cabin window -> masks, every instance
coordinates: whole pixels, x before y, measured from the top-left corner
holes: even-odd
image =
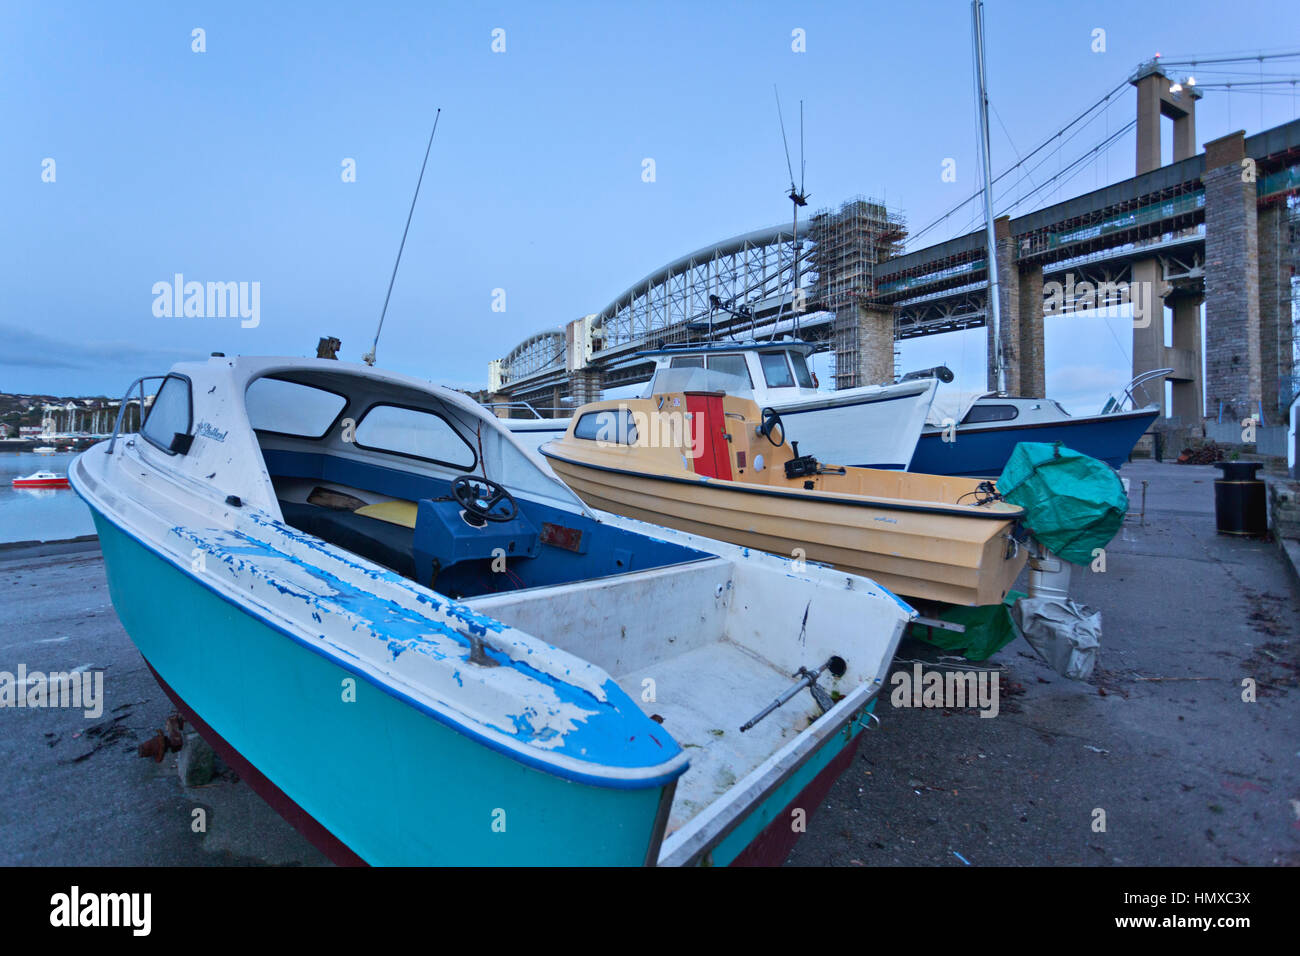
[[[793,352],[788,352],[788,357],[793,368],[798,385],[803,388],[813,388],[815,387],[804,355]]]
[[[246,408],[251,425],[255,430],[316,439],[324,438],[348,401],[344,396],[318,388],[286,380],[266,377],[255,380],[246,391]]]
[[[677,357],[672,359],[670,363],[671,368],[697,367],[704,368],[704,360],[703,356],[689,356],[687,357]]]
[[[783,352],[768,352],[760,354],[760,361],[767,385],[773,388],[794,387],[794,380]]]
[[[969,411],[963,420],[962,424],[1008,421],[1015,419],[1018,415],[1018,409],[1013,405],[992,404],[988,405],[975,404]]]
[[[638,436],[637,428],[628,409],[620,408],[590,412],[581,416],[574,427],[574,437],[580,439],[629,445],[635,444]]]
[[[171,447],[176,434],[189,435],[192,423],[190,380],[176,375],[168,375],[155,396],[152,405],[140,431],[141,435],[151,444],[170,454],[177,454]]]
[[[752,379],[749,373],[745,356],[740,354],[725,354],[723,355],[711,355],[708,359],[708,368],[722,373],[740,378],[752,387]]]
[[[445,418],[431,411],[387,404],[379,404],[370,408],[358,423],[355,433],[355,443],[359,447],[421,459],[465,471],[471,471],[477,464],[477,457],[473,448]]]

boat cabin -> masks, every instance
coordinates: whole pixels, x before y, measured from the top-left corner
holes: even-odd
[[[798,341],[774,341],[770,342],[722,342],[673,346],[640,353],[655,360],[655,373],[665,370],[701,368],[737,379],[744,391],[752,393],[759,405],[818,394],[819,383],[808,364],[808,357],[816,350],[812,344]],[[654,394],[652,385],[646,395]]]
[[[163,382],[141,437],[173,458],[172,465],[186,467],[179,457],[198,458],[189,448],[172,446],[173,434],[191,435],[194,445],[236,446],[246,435],[255,437],[256,449],[248,449],[249,463],[264,467],[265,481],[250,491],[251,502],[282,516],[285,523],[456,599],[617,575],[703,558],[703,552],[639,535],[601,521],[473,402],[450,390],[375,373],[361,374],[335,363],[295,361],[280,368],[270,366],[248,380],[243,403],[251,429],[232,427],[233,420],[191,422],[190,378],[174,373]],[[230,460],[234,468],[242,458],[234,446]],[[204,455],[201,469],[212,471],[211,457]]]

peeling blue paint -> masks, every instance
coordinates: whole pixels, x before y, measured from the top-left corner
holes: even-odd
[[[314,565],[241,532],[222,529],[193,529],[173,526],[173,535],[227,568],[232,576],[243,575],[250,588],[263,583],[291,601],[300,602],[313,620],[351,618],[351,632],[361,631],[382,642],[391,662],[408,651],[439,662],[448,661],[447,641],[463,649],[460,659],[470,666],[471,638],[505,634],[507,626],[454,601],[442,601],[407,586],[403,578],[392,576],[410,596],[449,617],[452,623],[437,620],[362,589],[324,567]],[[535,706],[509,718],[514,726],[495,728],[525,743],[542,745],[543,749],[614,767],[654,766],[680,751],[674,740],[667,755],[662,744],[646,735],[627,736],[629,722],[636,727],[649,719],[611,678],[600,687],[603,698],[488,644],[484,652],[502,668],[513,670],[553,692],[560,707],[573,707],[588,714],[563,735],[553,727],[535,728],[533,720],[540,715]],[[367,580],[383,577],[309,541],[314,551],[364,573]],[[309,585],[275,576],[273,567],[280,562],[303,572]],[[255,523],[283,534],[284,525],[258,519]],[[514,640],[510,646],[531,656],[536,648]],[[459,687],[465,686],[459,669],[452,672]],[[548,709],[547,718],[560,715],[559,707]],[[285,536],[302,543],[302,535],[294,532]]]

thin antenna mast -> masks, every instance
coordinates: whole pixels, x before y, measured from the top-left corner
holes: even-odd
[[[435,114],[435,119],[424,158],[399,248],[371,350],[363,356],[363,360],[368,366],[373,366],[375,362],[378,342],[404,246],[411,222],[414,210],[436,130],[441,110],[438,108]]]
[[[807,205],[808,196],[804,189],[804,174],[806,167],[804,154],[803,101],[800,99],[800,140],[801,172],[800,183],[797,189],[794,180],[788,145],[777,88],[774,83],[774,93],[790,179],[790,190],[787,197],[792,201],[793,213],[793,245],[794,257],[793,262],[794,306],[792,310],[794,336],[798,337],[800,286],[799,259],[798,208]],[[776,335],[776,327],[774,323],[772,335]]]

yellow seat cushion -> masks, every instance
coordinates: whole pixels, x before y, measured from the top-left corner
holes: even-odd
[[[366,505],[358,509],[353,513],[414,529],[416,522],[418,508],[417,503],[399,500],[393,500]]]

